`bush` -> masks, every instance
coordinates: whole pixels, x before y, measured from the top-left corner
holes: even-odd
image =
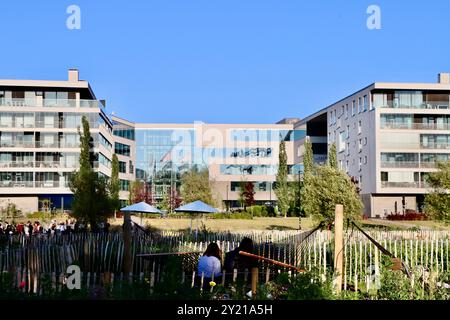
[[[407,210],[405,214],[390,214],[386,216],[387,221],[388,220],[397,221],[415,221],[428,220],[428,218],[426,214]]]

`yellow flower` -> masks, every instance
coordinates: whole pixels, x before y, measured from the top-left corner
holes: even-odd
[[[212,281],[210,281],[209,285],[212,287],[216,286],[216,282]]]

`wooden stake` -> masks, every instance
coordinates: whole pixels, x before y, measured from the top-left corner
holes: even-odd
[[[344,256],[343,247],[343,220],[344,214],[343,209],[343,205],[336,205],[335,212],[335,254],[334,258],[335,264],[334,263],[335,275],[335,289],[336,293],[340,293],[342,289],[342,285],[343,267]]]

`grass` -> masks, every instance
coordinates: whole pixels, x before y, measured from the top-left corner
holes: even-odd
[[[200,228],[202,223],[204,223],[206,228],[210,229],[212,231],[232,231],[255,230],[298,230],[299,224],[299,218],[295,217],[282,218],[264,217],[265,218],[241,219],[199,219],[193,220],[193,228],[196,228],[197,224]],[[148,225],[154,228],[162,230],[185,230],[190,228],[191,223],[191,219],[180,218],[180,219],[169,218],[163,219],[143,219],[142,225]],[[315,225],[311,219],[307,218],[301,218],[301,226],[304,230],[313,228]],[[120,225],[123,221],[120,219],[111,222],[112,225]],[[139,221],[140,217],[136,220]]]

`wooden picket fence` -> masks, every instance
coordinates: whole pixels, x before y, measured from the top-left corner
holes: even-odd
[[[97,234],[85,233],[81,234],[23,236],[16,235],[11,237],[0,239],[0,272],[13,274],[15,286],[24,291],[38,293],[42,290],[41,283],[45,277],[58,291],[64,284],[67,267],[72,264],[78,264],[82,272],[82,283],[88,287],[107,283],[118,286],[126,277],[122,272],[123,242],[121,233]],[[297,231],[217,233],[202,235],[202,241],[192,241],[183,234],[168,232],[157,234],[134,233],[132,242],[133,272],[128,277],[136,281],[147,282],[151,286],[160,281],[167,261],[167,255],[158,255],[144,260],[137,255],[144,254],[186,252],[194,252],[183,261],[184,269],[181,276],[182,282],[191,282],[195,277],[195,271],[198,258],[212,240],[217,242],[224,253],[235,249],[244,236],[251,237],[254,241],[256,254],[307,270],[319,270],[325,278],[329,269],[333,267],[334,250],[333,245],[333,233],[329,231],[318,231],[304,241],[309,232]],[[403,260],[409,268],[419,267],[438,272],[449,272],[449,245],[450,231],[369,231],[368,233],[395,256]],[[350,285],[356,287],[362,283],[367,287],[374,286],[379,279],[381,267],[381,252],[361,232],[348,230],[344,237],[344,288]],[[258,276],[259,282],[267,282],[277,274],[291,270],[273,266],[268,263],[261,263]],[[217,283],[226,281],[221,278]]]

